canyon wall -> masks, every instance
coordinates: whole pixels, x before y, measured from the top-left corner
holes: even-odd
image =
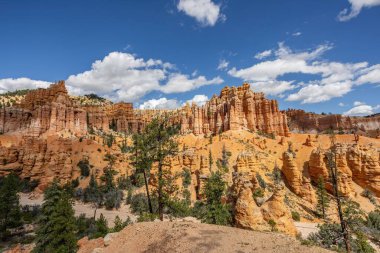
[[[29,92],[21,102],[11,107],[5,107],[0,110],[0,132],[4,133],[15,132],[23,132],[24,135],[38,137],[46,132],[55,133],[64,130],[70,131],[77,135],[84,135],[87,131],[86,112],[82,109],[74,104],[68,95],[64,82],[62,81],[55,84],[53,84],[47,89],[39,89]]]
[[[286,111],[286,113],[288,119],[289,127],[292,132],[309,132],[313,131],[318,132],[322,132],[331,129],[345,131],[350,133],[353,131],[358,132],[356,131],[367,132],[368,136],[376,137],[380,135],[380,115],[376,115],[364,117],[351,117],[338,114],[331,114],[325,115],[308,112],[302,110],[294,109],[290,109]]]

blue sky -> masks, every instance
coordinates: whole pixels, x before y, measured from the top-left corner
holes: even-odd
[[[43,87],[57,80],[65,80],[71,93],[76,94],[96,93],[114,100],[131,101],[142,107],[173,108],[189,100],[201,104],[226,85],[237,86],[245,81],[250,82],[253,91],[263,91],[271,98],[278,99],[281,109],[300,108],[310,111],[355,114],[370,114],[380,111],[380,28],[380,0],[267,0],[263,1],[243,0],[108,0],[65,0],[0,0],[0,92],[17,89]]]

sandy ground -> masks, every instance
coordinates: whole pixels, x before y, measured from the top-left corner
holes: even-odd
[[[86,242],[77,253],[83,253],[100,252],[105,253],[144,252],[156,253],[167,252],[179,252],[183,253],[192,252],[207,252],[211,253],[215,252],[258,252],[262,253],[289,252],[330,252],[320,248],[304,246],[297,240],[288,236],[277,233],[261,232],[251,231],[228,227],[205,224],[201,224],[184,222],[152,222],[148,223],[137,223],[129,226],[119,233],[107,236],[104,241],[107,246],[99,246],[99,243]]]
[[[96,213],[96,218],[99,218],[100,214],[103,214],[107,221],[109,226],[112,227],[114,223],[115,217],[118,216],[124,221],[129,217],[134,222],[136,221],[137,217],[131,213],[129,205],[123,205],[117,210],[107,210],[103,208],[99,208]],[[76,217],[81,214],[85,214],[89,218],[94,216],[94,209],[90,204],[86,204],[76,201],[74,207]],[[24,194],[20,193],[20,205],[42,205],[43,201],[43,197],[44,196],[40,195],[36,197],[30,198],[28,194]]]

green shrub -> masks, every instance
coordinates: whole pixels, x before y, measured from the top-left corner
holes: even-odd
[[[292,218],[294,221],[300,221],[300,215],[297,211],[293,211],[291,212]]]
[[[183,187],[187,188],[191,183],[191,173],[189,169],[185,168],[184,168],[182,173],[182,177]]]
[[[171,200],[167,201],[166,205],[168,210],[167,212],[171,215],[175,217],[186,217],[191,215],[192,214],[192,210],[189,204],[190,203],[185,200],[181,200],[175,199],[176,200]]]
[[[277,227],[276,229],[277,224],[274,220],[270,219],[268,222],[269,226],[271,227],[271,231],[273,232],[277,231]]]
[[[265,181],[259,173],[256,173],[256,177],[259,184],[261,188],[265,189],[267,185]]]
[[[147,197],[144,193],[140,193],[133,196],[132,197],[130,203],[130,205],[132,212],[139,214],[141,214],[145,212],[149,212],[148,198]],[[157,206],[157,202],[156,198],[152,198],[152,205],[154,210],[155,210]]]
[[[372,204],[376,205],[376,200],[374,195],[373,192],[368,189],[364,189],[364,191],[360,194],[364,197],[368,198]]]
[[[145,212],[141,213],[137,220],[137,222],[150,222],[156,220],[154,219],[158,219],[158,215],[156,214],[152,214],[148,212]]]
[[[86,159],[82,159],[84,160],[79,161],[77,165],[80,168],[81,176],[86,177],[88,177],[90,174],[90,165],[88,160]]]

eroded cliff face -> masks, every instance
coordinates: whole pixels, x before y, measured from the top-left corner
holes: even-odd
[[[87,131],[86,112],[82,109],[74,104],[68,95],[64,82],[63,81],[53,84],[47,89],[39,89],[29,92],[21,102],[20,104],[15,105],[12,107],[5,107],[0,110],[0,132],[5,133],[14,132],[18,132],[28,136],[38,137],[45,133],[55,134],[60,131],[65,130],[70,131],[74,134],[79,135],[84,135]]]
[[[379,152],[377,149],[370,146],[355,145],[339,145],[336,154],[336,163],[339,174],[338,181],[338,191],[345,196],[349,196],[353,191],[353,182],[354,182],[361,186],[374,192],[379,198],[380,194],[380,175]],[[325,181],[327,189],[331,192],[333,192],[332,186],[329,180],[329,173],[328,162],[326,156],[328,150],[324,150],[317,148],[310,154],[309,168],[309,172],[312,180],[317,184],[319,177],[323,177]]]
[[[286,136],[289,134],[287,123],[286,115],[279,111],[277,101],[273,100],[269,100],[265,98],[263,93],[254,93],[250,88],[249,84],[243,84],[241,87],[223,88],[219,96],[213,96],[204,106],[200,107],[193,105],[190,107],[189,105],[185,106],[181,112],[181,133],[187,133],[191,132],[196,135],[213,133],[214,134],[229,130],[240,130],[244,129],[254,131],[260,131],[265,133]]]
[[[305,132],[305,133],[313,131],[316,132],[322,132],[331,129],[343,131],[348,132],[357,131],[372,137],[380,136],[380,115],[376,115],[368,117],[352,117],[336,114],[323,115],[296,109],[290,109],[286,111],[286,113],[289,123],[290,131],[295,132]]]

